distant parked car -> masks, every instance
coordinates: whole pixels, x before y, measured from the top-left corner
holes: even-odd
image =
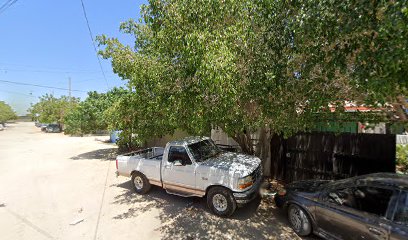
[[[296,182],[288,185],[275,196],[276,205],[287,210],[289,222],[294,231],[301,236],[305,236],[314,233],[326,239],[363,239],[367,240],[376,239],[384,239],[397,240],[408,239],[408,176],[389,173],[377,173],[336,181],[313,180]]]
[[[36,127],[41,127],[42,124],[40,122],[36,121],[35,124]]]
[[[1,123],[0,125],[0,131],[3,131],[4,129],[3,125]]]
[[[60,133],[62,129],[61,128],[59,124],[48,124],[48,126],[46,128],[46,132],[49,133]]]
[[[42,124],[40,125],[41,131],[44,131],[45,133],[47,126],[50,124]]]

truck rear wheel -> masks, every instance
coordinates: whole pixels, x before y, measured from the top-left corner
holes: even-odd
[[[234,212],[236,210],[237,206],[236,202],[232,193],[230,190],[223,187],[213,187],[208,191],[207,198],[207,204],[211,211],[215,214],[222,217],[227,217],[231,216]]]
[[[147,193],[150,190],[151,186],[148,180],[145,175],[139,172],[134,172],[132,175],[132,179],[131,177],[133,187],[136,193],[143,194]]]

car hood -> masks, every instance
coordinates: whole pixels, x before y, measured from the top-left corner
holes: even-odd
[[[302,181],[294,182],[292,183],[287,185],[286,188],[288,190],[295,191],[312,193],[318,191],[323,186],[330,182],[329,180],[304,180],[306,181]]]
[[[254,156],[229,152],[222,152],[222,153],[201,163],[201,165],[225,170],[236,175],[239,174],[242,178],[242,176],[246,176],[252,173],[256,169],[260,166],[261,160]]]

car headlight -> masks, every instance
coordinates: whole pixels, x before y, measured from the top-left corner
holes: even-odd
[[[249,176],[244,177],[239,179],[238,182],[238,188],[241,189],[245,189],[253,185],[253,181],[252,176],[249,175]]]

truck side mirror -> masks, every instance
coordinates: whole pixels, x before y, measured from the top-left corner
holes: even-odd
[[[182,161],[180,160],[175,160],[173,163],[174,166],[183,166]]]

